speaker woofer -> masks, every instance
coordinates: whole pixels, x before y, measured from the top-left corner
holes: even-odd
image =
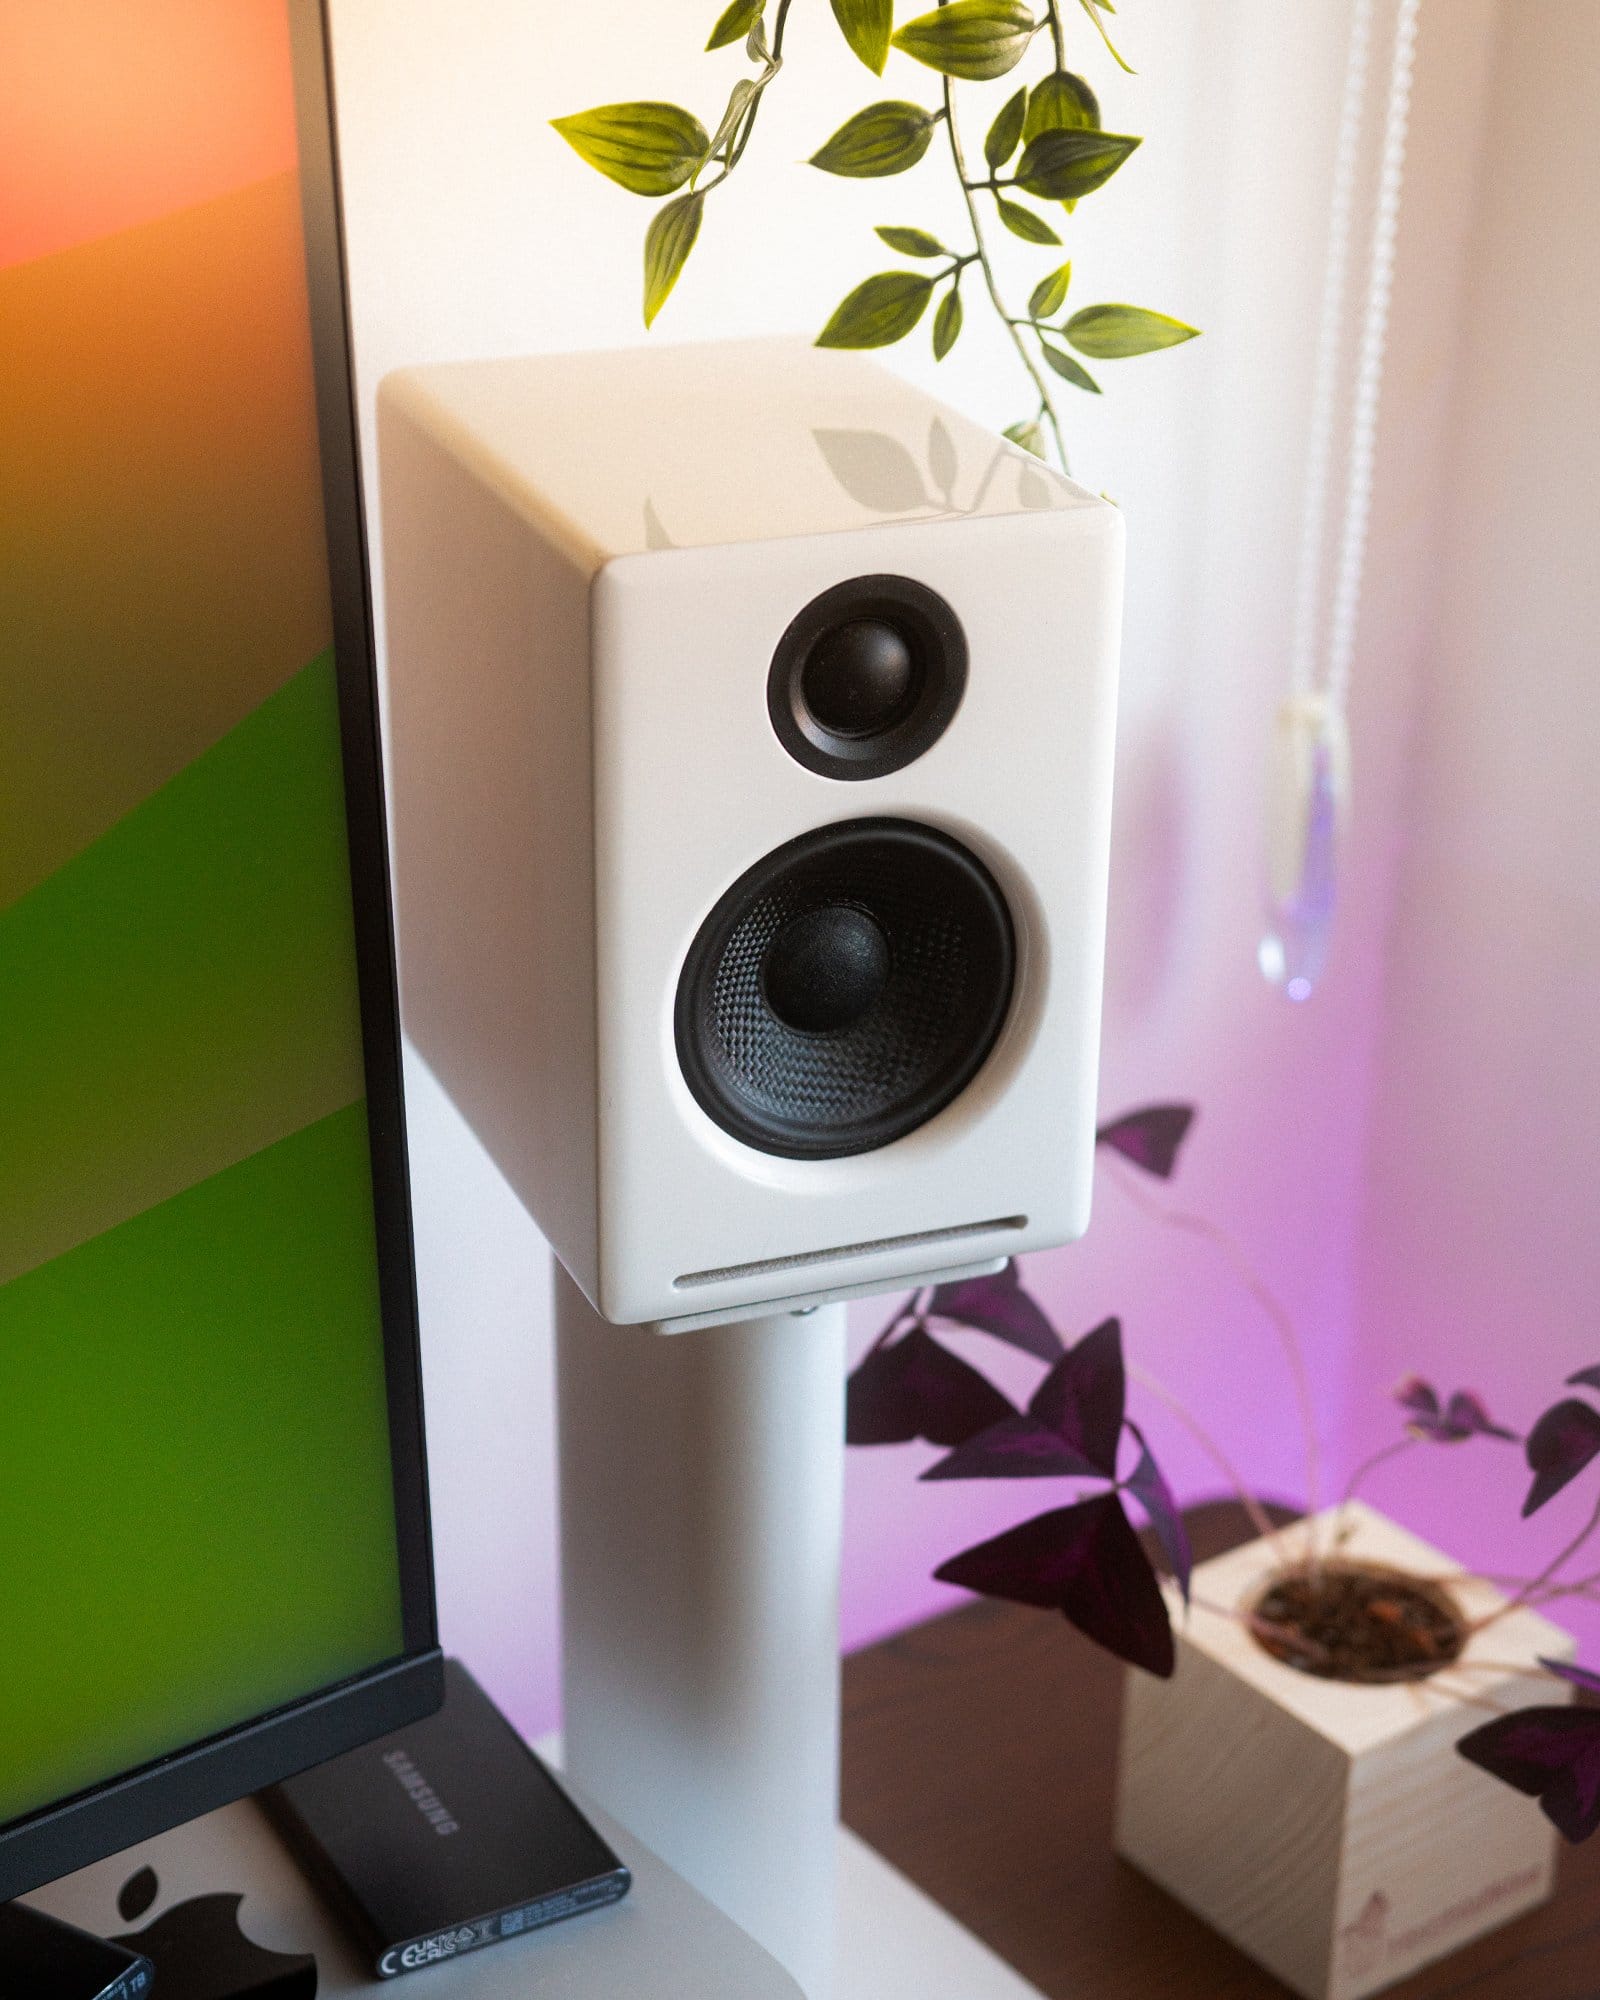
[[[810,770],[840,780],[866,780],[901,769],[928,750],[953,719],[965,690],[968,661],[966,638],[953,610],[936,592],[910,578],[884,574],[857,577],[821,593],[793,619],[776,648],[768,680],[768,711],[775,733],[789,754]]]
[[[965,1088],[991,1052],[1009,1008],[1015,977],[1015,934],[1004,896],[988,869],[960,841],[912,821],[872,817],[819,828],[781,846],[746,871],[712,908],[691,945],[676,989],[675,1026],[679,1063],[695,1098],[720,1127],[761,1152],[795,1158],[835,1158],[881,1148],[931,1119]]]

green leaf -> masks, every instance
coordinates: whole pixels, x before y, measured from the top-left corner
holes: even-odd
[[[1062,239],[1046,221],[1018,203],[997,195],[996,200],[999,218],[1009,231],[1023,240],[1035,244],[1059,246]]]
[[[1042,132],[1024,147],[1015,183],[1029,193],[1049,200],[1074,200],[1097,189],[1113,176],[1141,142],[1139,138],[1088,130],[1053,129]]]
[[[1028,102],[1028,94],[1025,86],[1012,96],[998,114],[989,130],[984,143],[985,156],[991,171],[996,172],[1010,160],[1020,141]]]
[[[641,101],[603,106],[552,121],[554,127],[586,162],[632,192],[651,197],[671,193],[684,184],[710,151],[710,139],[699,119],[675,104]]]
[[[1041,340],[1041,347],[1046,361],[1056,374],[1078,388],[1097,395],[1101,393],[1098,383],[1072,356],[1048,342]]]
[[[706,45],[707,53],[727,46],[745,36],[764,13],[765,0],[731,0],[719,18]]]
[[[942,361],[955,344],[962,330],[964,319],[964,311],[958,287],[953,286],[940,303],[935,316],[933,331],[933,352],[936,361]]]
[[[1060,310],[1068,294],[1072,268],[1070,260],[1041,281],[1030,296],[1029,307],[1031,316],[1037,320],[1048,319]]]
[[[1179,345],[1197,336],[1200,330],[1172,317],[1125,304],[1111,303],[1086,307],[1073,315],[1064,328],[1067,340],[1081,353],[1100,360],[1127,358]]]
[[[1024,0],[952,0],[950,4],[911,20],[894,35],[892,44],[915,59],[948,76],[971,81],[991,80],[1007,74],[1023,58],[1038,24]]]
[[[650,327],[672,291],[698,237],[705,196],[697,190],[670,202],[654,216],[645,239],[644,323]]]
[[[850,118],[811,159],[811,164],[833,174],[858,178],[881,177],[901,173],[917,163],[927,151],[935,120],[924,108],[908,101],[886,100],[870,106]]]
[[[1080,0],[1083,10],[1098,31],[1107,50],[1120,68],[1128,75],[1137,74],[1113,43],[1101,17],[1102,12],[1108,13],[1116,11],[1104,0]]]
[[[891,271],[868,278],[843,300],[815,341],[820,347],[860,349],[887,346],[910,334],[924,314],[935,280],[914,272]]]
[[[851,48],[861,61],[875,74],[881,76],[885,66],[893,25],[893,0],[831,0],[835,17]]]
[[[1023,133],[1024,144],[1047,130],[1100,129],[1100,109],[1094,92],[1085,80],[1069,72],[1056,72],[1044,79],[1030,93]]]
[[[1037,421],[1025,420],[1008,427],[1002,434],[1009,440],[1019,445],[1025,450],[1042,459],[1046,456],[1046,447],[1043,433]]]
[[[880,226],[875,229],[875,234],[890,247],[903,254],[920,258],[932,258],[951,254],[938,238],[925,231],[913,227]]]

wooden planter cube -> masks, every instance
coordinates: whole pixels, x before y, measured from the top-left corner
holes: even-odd
[[[1195,1571],[1193,1610],[1176,1612],[1177,1670],[1170,1682],[1130,1672],[1123,1713],[1116,1850],[1308,2000],[1361,2000],[1545,1900],[1552,1892],[1558,1836],[1533,1803],[1458,1757],[1453,1744],[1497,1708],[1560,1704],[1572,1691],[1549,1677],[1525,1674],[1539,1656],[1570,1660],[1572,1639],[1542,1616],[1520,1608],[1470,1641],[1460,1661],[1428,1682],[1376,1687],[1335,1683],[1300,1673],[1268,1655],[1238,1620],[1202,1607],[1250,1607],[1288,1553],[1304,1547],[1304,1526],[1231,1552]],[[1341,1554],[1427,1578],[1457,1578],[1460,1565],[1358,1502]],[[1475,1580],[1448,1589],[1468,1621],[1504,1602],[1491,1587]],[[1330,1547],[1332,1513],[1322,1517],[1322,1547]]]

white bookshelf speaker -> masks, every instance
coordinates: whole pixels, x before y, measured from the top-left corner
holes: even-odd
[[[1117,510],[860,358],[783,341],[436,366],[389,376],[379,395],[402,971],[408,1030],[602,1317],[682,1329],[881,1289],[1079,1237],[1088,1223],[1122,560]]]
[[[575,1779],[776,1956],[813,2000],[877,1989],[835,1935],[845,1338],[844,1299],[953,1275],[1081,1235],[1089,1213],[1122,558],[1116,510],[861,358],[771,342],[440,366],[389,377],[379,403],[403,1016],[415,1043],[551,1241],[555,1254],[566,1758]]]
[[[1088,1225],[1124,537],[1117,510],[866,360],[782,341],[441,365],[390,375],[378,397],[403,998],[408,1032],[603,1319],[685,1329],[888,1289],[1077,1238]]]

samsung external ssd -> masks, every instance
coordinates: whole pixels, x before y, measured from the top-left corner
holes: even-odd
[[[630,1886],[630,1874],[459,1661],[448,1661],[445,1704],[436,1715],[288,1780],[262,1796],[275,1823],[381,1978],[428,1966],[619,1900]]]

